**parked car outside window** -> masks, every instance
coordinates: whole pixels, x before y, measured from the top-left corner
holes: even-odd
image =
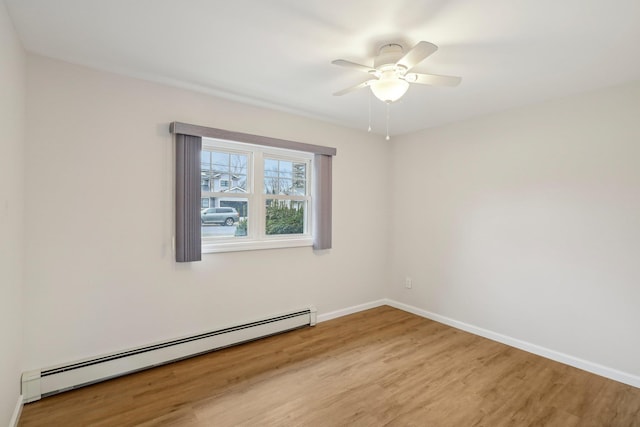
[[[207,208],[201,210],[201,224],[219,224],[228,226],[232,226],[234,223],[239,221],[239,215],[235,208],[229,207],[219,207],[215,208]]]

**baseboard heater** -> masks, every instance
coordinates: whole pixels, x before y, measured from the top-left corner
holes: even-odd
[[[307,326],[312,326],[316,324],[317,310],[312,306],[307,308],[239,325],[119,352],[49,368],[22,373],[22,393],[25,403],[35,401],[47,396],[161,365],[220,349]]]

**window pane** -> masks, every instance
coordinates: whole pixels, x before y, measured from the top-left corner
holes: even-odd
[[[229,168],[229,157],[230,157],[229,153],[213,151],[212,154],[213,162],[213,170],[218,173],[228,172]]]
[[[307,169],[306,163],[272,159],[266,158],[264,162],[264,194],[293,195],[306,195]]]
[[[226,191],[229,189],[230,181],[229,174],[221,174],[219,179],[217,181],[216,191]]]
[[[274,159],[265,158],[264,163],[264,172],[266,178],[266,176],[273,177],[277,177],[279,173],[279,161]]]
[[[306,195],[306,163],[293,163],[293,189],[292,194],[299,195]]]
[[[267,235],[303,234],[305,221],[305,206],[306,202],[302,201],[286,200],[266,199],[266,206],[265,231]]]
[[[291,194],[294,195],[306,195],[306,185],[305,181],[300,180],[296,180],[293,182],[293,186]]]
[[[211,153],[206,151],[201,151],[201,191],[210,191],[210,181],[209,176],[210,178],[211,158]]]
[[[291,178],[292,174],[292,162],[284,161],[279,161],[279,176],[282,177]]]
[[[201,191],[206,192],[211,191],[210,188],[210,180],[208,176],[208,175],[203,172],[202,174],[201,172]]]
[[[288,178],[287,179],[281,178],[279,181],[279,194],[286,195],[287,195],[291,194],[292,190],[292,180]]]
[[[248,199],[244,198],[223,198],[212,197],[208,198],[202,198],[202,207],[206,204],[211,207],[201,210],[201,230],[203,239],[225,239],[244,236],[247,236]]]
[[[235,193],[247,193],[247,174],[234,174],[231,176],[232,184],[228,191]]]
[[[207,151],[202,151],[201,154],[201,167],[202,171],[209,171],[211,167],[211,153]]]
[[[231,173],[239,173],[246,174],[247,166],[247,156],[240,154],[230,154],[230,159]]]
[[[276,190],[278,187],[278,179],[273,177],[265,177],[264,182],[264,193],[267,194],[276,194]]]
[[[248,173],[248,155],[244,154],[220,151],[203,151],[201,163],[201,185],[202,191],[219,192],[247,193]]]

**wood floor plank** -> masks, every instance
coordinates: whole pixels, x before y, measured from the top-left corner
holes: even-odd
[[[640,426],[640,390],[386,306],[335,319],[307,328],[222,350],[50,397],[25,405],[19,426],[146,426],[426,426]]]

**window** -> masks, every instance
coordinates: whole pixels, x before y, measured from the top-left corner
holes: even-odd
[[[298,151],[260,146],[203,137],[200,166],[201,184],[201,200],[208,203],[207,208],[201,210],[201,235],[203,252],[212,252],[312,245],[311,226],[311,189],[310,174],[314,154]]]
[[[175,230],[174,242],[176,262],[192,262],[201,260],[202,251],[210,252],[307,245],[311,241],[315,250],[331,249],[332,238],[332,160],[338,150],[330,147],[177,122],[172,122],[169,131],[175,135]],[[228,227],[236,227],[232,235],[228,231],[218,235],[202,237],[203,222],[217,223],[217,219],[203,220],[201,212],[206,208],[232,207],[239,216],[230,215],[222,222]],[[212,139],[213,143],[208,140],[203,151],[203,141],[206,137]],[[228,181],[228,186],[221,187],[220,180]],[[246,157],[246,168],[241,164]],[[270,227],[273,223],[281,227]]]

